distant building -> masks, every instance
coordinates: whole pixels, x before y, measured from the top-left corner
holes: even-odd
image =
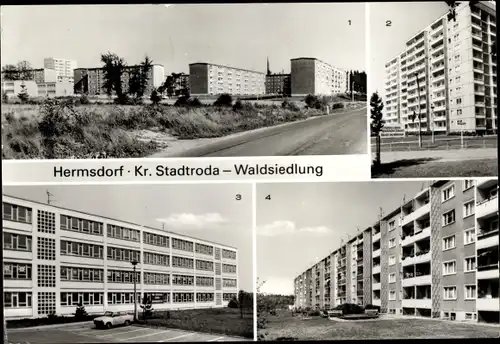
[[[226,93],[233,95],[263,95],[265,92],[265,73],[256,71],[243,69],[208,63],[194,63],[189,65],[190,70],[189,77],[191,95],[216,95]]]
[[[8,80],[1,82],[1,88],[2,94],[6,94],[8,98],[16,98],[20,94],[23,89],[23,84],[29,97],[38,97],[38,86],[34,80]]]
[[[16,70],[10,71],[1,71],[1,81],[21,80],[22,79],[35,81],[37,83],[51,82],[55,82],[57,79],[55,70],[51,69],[43,68],[38,69],[33,69],[25,71],[20,71]]]
[[[347,73],[344,71],[334,67],[318,59],[314,58],[300,57],[291,60],[291,90],[292,96],[304,96],[309,94],[318,95],[332,95],[345,92],[348,88],[348,80]]]
[[[78,68],[74,70],[74,89],[75,93],[84,93],[90,95],[107,95],[106,90],[104,87],[105,80],[104,75],[104,70],[101,66],[97,68]],[[165,78],[164,69],[163,65],[154,64],[149,72],[145,95],[150,95],[154,88],[157,88],[162,85]],[[139,65],[125,67],[122,76],[122,86],[124,92],[128,92],[130,78],[135,70],[136,70],[142,67]]]
[[[291,95],[291,74],[266,74],[266,94],[272,95],[289,96]]]
[[[190,77],[189,75],[184,73],[180,73],[175,79],[174,84],[174,91],[175,95],[189,94],[190,92]]]
[[[73,60],[69,60],[50,57],[44,59],[44,68],[51,69],[56,71],[57,81],[64,82],[73,82],[74,75],[73,72],[77,67],[77,62]]]
[[[54,97],[73,96],[74,92],[73,83],[71,82],[48,82],[44,83],[37,84],[38,88],[38,96],[45,97],[50,97],[48,98]]]

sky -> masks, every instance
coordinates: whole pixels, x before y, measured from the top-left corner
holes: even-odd
[[[2,6],[2,21],[1,54],[2,64],[13,64],[26,59],[36,68],[42,68],[44,57],[51,57],[76,60],[78,67],[100,67],[100,54],[110,51],[124,58],[129,65],[139,63],[147,53],[155,63],[164,64],[166,75],[175,72],[189,72],[188,63],[207,62],[266,72],[266,58],[269,57],[272,72],[290,72],[290,59],[303,56],[318,58],[338,68],[365,70],[365,7],[363,3],[334,3],[296,4],[252,4],[108,5],[92,6],[88,5],[46,6]]]
[[[293,294],[293,281],[295,277],[335,250],[340,247],[341,240],[349,241],[348,234],[355,236],[358,232],[357,226],[362,231],[375,224],[382,208],[384,214],[388,214],[402,204],[404,194],[408,200],[429,184],[425,181],[383,182],[373,182],[313,183],[293,183],[257,184],[257,238],[256,242],[257,258],[257,277],[260,283],[264,282],[259,291],[264,293]]]
[[[369,4],[369,40],[370,68],[368,80],[368,88],[371,93],[378,91],[380,95],[384,95],[385,64],[404,50],[409,39],[434,21],[448,11],[448,5],[443,1],[437,1],[433,2],[378,2]],[[391,21],[391,26],[386,26],[386,21]]]
[[[250,184],[190,184],[164,185],[75,185],[43,186],[3,186],[3,194],[45,203],[47,199],[46,191],[50,191],[53,205],[161,229],[164,223],[165,230],[198,238],[238,248],[239,280],[239,288],[250,292],[254,289],[253,266],[253,232],[252,191]],[[237,194],[242,195],[241,200],[235,200]]]

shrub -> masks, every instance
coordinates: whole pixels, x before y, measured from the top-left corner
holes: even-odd
[[[121,94],[113,100],[114,103],[120,105],[133,105],[134,103],[134,101],[126,94]]]
[[[240,99],[236,99],[238,100],[234,103],[233,107],[233,111],[235,111],[242,110],[243,108],[243,104],[241,100]]]
[[[298,105],[294,102],[291,102],[287,100],[284,100],[282,103],[282,108],[285,109],[293,111],[300,111],[300,109]]]
[[[160,95],[159,95],[157,90],[155,89],[154,89],[151,94],[150,99],[154,105],[160,103],[161,99],[162,99]]]
[[[152,307],[152,300],[149,298],[144,297],[140,306],[140,307],[143,311],[143,320],[145,320],[152,317],[154,309]]]
[[[239,308],[239,304],[236,298],[232,298],[229,302],[228,304],[228,308]]]
[[[232,104],[232,98],[230,94],[224,93],[223,95],[222,93],[214,103],[213,105],[216,106],[231,106]]]
[[[306,104],[308,108],[314,108],[319,101],[318,97],[314,95],[310,94],[305,97],[304,101]]]
[[[331,108],[332,110],[337,109],[341,109],[345,107],[344,104],[345,103],[340,102],[339,103],[335,103],[331,105]]]
[[[86,312],[85,308],[82,303],[79,303],[74,314],[75,316],[75,318],[82,319],[86,318],[88,317],[88,313]]]
[[[80,104],[85,105],[89,104],[90,102],[89,98],[88,98],[87,94],[84,93],[80,96],[79,100]]]
[[[7,104],[9,103],[9,98],[6,91],[2,91],[2,93],[1,97],[2,103]]]
[[[345,303],[343,304],[338,306],[337,308],[338,310],[342,310],[343,315],[358,314],[362,314],[364,311],[363,307],[359,305],[350,303]]]
[[[321,314],[319,310],[312,310],[307,313],[309,317],[310,316],[320,316],[320,314]]]

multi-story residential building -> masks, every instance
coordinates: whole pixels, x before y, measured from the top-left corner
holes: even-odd
[[[255,71],[208,63],[193,63],[189,65],[189,78],[191,95],[195,96],[212,95],[217,95],[226,93],[232,95],[263,95],[265,92],[265,83],[266,77],[265,73]]]
[[[38,97],[38,86],[34,80],[7,80],[1,82],[1,89],[2,95],[6,95],[9,99],[17,97],[23,90],[27,93],[29,97]]]
[[[99,67],[95,68],[78,68],[74,70],[74,92],[82,94],[82,93],[93,96],[98,95],[106,95],[105,82],[105,73],[103,67]],[[146,96],[150,95],[153,90],[161,86],[165,79],[164,67],[158,64],[154,64],[148,73],[147,83],[145,93]],[[125,66],[121,76],[123,92],[128,92],[130,79],[135,72],[142,68],[142,65]]]
[[[472,4],[463,1],[456,7],[456,21],[449,21],[446,13],[409,39],[403,52],[386,63],[385,99],[386,105],[385,118],[389,124],[399,124],[409,133],[424,132],[447,133],[458,132],[497,133],[497,101],[496,58],[492,56],[492,44],[496,39],[496,15],[495,6],[485,0]]]
[[[342,303],[374,304],[385,313],[467,321],[500,322],[499,281],[498,180],[442,180],[431,183],[412,198],[403,200],[401,204],[388,214],[381,214],[376,223],[360,233],[308,270],[295,279],[296,307],[332,308]],[[321,278],[326,279],[326,271],[330,271],[329,290],[321,288]],[[312,302],[307,297],[306,290],[313,290],[319,297]],[[335,271],[327,267],[327,261],[335,262]]]
[[[347,72],[334,67],[327,63],[315,58],[301,57],[291,60],[291,90],[292,96],[305,96],[310,94],[315,95],[332,95],[348,91],[348,76]]]
[[[24,84],[30,97],[52,97],[69,96],[73,95],[73,83],[57,77],[56,70],[44,68],[42,69],[34,69],[27,71],[6,71],[2,72],[2,91],[5,91],[8,97],[17,97],[22,86]]]
[[[4,314],[7,319],[43,317],[52,314],[71,315],[78,304],[83,304],[89,313],[101,313],[105,311],[134,311],[134,275],[132,262],[136,261],[137,299],[147,297],[155,303],[154,309],[176,309],[214,307],[223,307],[238,293],[238,252],[235,248],[136,224],[3,195],[3,246]]]
[[[267,74],[266,77],[265,88],[265,93],[270,95],[289,96],[291,95],[291,74]]]
[[[56,82],[57,80],[56,71],[52,69],[42,68],[38,69],[33,69],[25,71],[11,70],[13,71],[1,71],[1,77],[2,81],[28,80],[35,81],[38,85],[39,83]]]
[[[49,69],[55,70],[56,72],[57,81],[64,82],[69,82],[74,83],[74,71],[77,67],[77,62],[73,60],[62,59],[58,58],[49,57],[44,59],[44,68]]]

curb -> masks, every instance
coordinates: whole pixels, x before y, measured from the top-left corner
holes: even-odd
[[[154,326],[155,325],[139,324],[132,324],[132,326],[150,328],[163,328],[182,332],[189,333],[196,333],[212,335],[217,336],[223,336],[230,339],[234,338],[235,339],[239,339],[247,341],[253,341],[253,337],[252,339],[244,337],[232,335],[228,335],[220,333],[208,332],[195,331],[191,330],[181,329],[173,327],[169,327],[164,325]]]
[[[84,322],[76,322],[60,324],[47,325],[18,328],[13,328],[11,329],[7,328],[6,331],[7,333],[11,333],[29,331],[38,331],[47,329],[63,327],[75,325],[89,325],[93,324],[93,321],[86,321]]]

